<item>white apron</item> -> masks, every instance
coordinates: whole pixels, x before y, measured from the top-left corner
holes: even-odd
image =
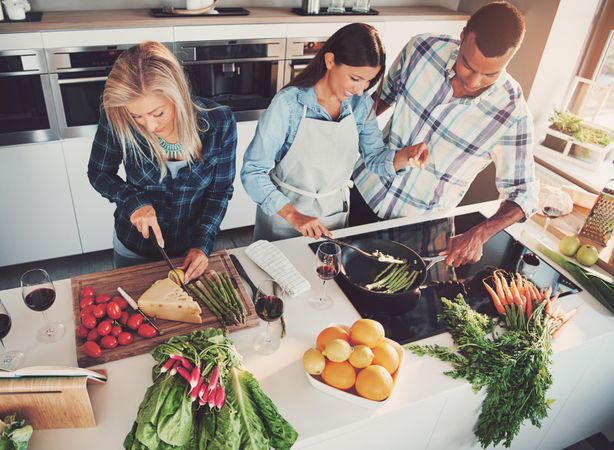
[[[359,156],[358,146],[359,142],[357,125],[350,107],[350,114],[338,122],[306,118],[307,107],[304,105],[302,117],[295,138],[286,155],[269,173],[272,180],[281,192],[289,198],[291,204],[302,214],[317,217],[324,226],[332,230],[346,226],[349,209],[349,190],[352,185],[350,178],[355,164]],[[253,240],[265,239],[270,241],[300,236],[298,232],[278,214],[269,217],[258,206]]]

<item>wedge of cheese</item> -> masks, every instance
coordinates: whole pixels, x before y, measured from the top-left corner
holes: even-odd
[[[201,309],[198,303],[195,301],[175,283],[171,280],[166,278],[157,281],[148,289],[142,294],[138,301],[138,305],[143,312],[148,316],[166,320],[202,324],[201,313]]]

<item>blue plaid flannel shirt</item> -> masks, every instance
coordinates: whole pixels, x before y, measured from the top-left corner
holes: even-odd
[[[165,249],[170,256],[184,255],[191,248],[199,248],[209,255],[232,194],[235,170],[237,134],[235,118],[231,110],[206,99],[194,98],[198,105],[208,110],[199,113],[199,123],[209,123],[209,129],[199,133],[202,144],[202,157],[179,171],[174,180],[169,173],[160,182],[160,171],[153,154],[149,153],[150,157],[139,162],[130,156],[124,161],[121,147],[107,120],[106,115],[102,112],[93,144],[88,167],[88,176],[91,184],[101,195],[117,205],[115,213],[115,228],[118,238],[127,248],[144,257],[159,258],[159,254],[151,242],[144,239],[130,220],[131,214],[137,209],[148,204],[153,205],[165,242]],[[126,174],[126,181],[118,176],[118,169],[123,162]],[[139,142],[146,146],[146,141],[140,136]]]

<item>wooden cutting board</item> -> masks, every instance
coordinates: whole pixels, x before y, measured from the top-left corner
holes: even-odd
[[[136,300],[157,280],[167,277],[169,271],[168,267],[164,261],[79,276],[71,279],[71,284],[73,300],[73,310],[76,329],[80,323],[79,293],[84,286],[93,286],[97,295],[106,294],[113,296],[118,296],[117,287],[121,287]],[[221,327],[220,323],[206,306],[201,301],[197,300],[202,310],[202,324],[194,324],[157,319],[155,323],[165,334],[148,339],[142,338],[135,334],[133,343],[125,346],[119,346],[113,349],[104,349],[101,357],[94,360],[83,353],[82,346],[84,340],[76,337],[77,360],[79,367],[87,367],[146,353],[161,343],[166,341],[173,336],[187,334],[195,330],[212,327]],[[253,301],[249,297],[227,252],[223,251],[212,254],[209,258],[209,269],[214,270],[220,273],[225,272],[235,281],[235,285],[246,312],[246,323],[238,326],[232,326],[228,328],[229,332],[258,325],[259,319],[255,312]],[[183,259],[179,258],[172,261],[175,265],[180,265]],[[128,311],[133,312],[129,306]]]
[[[570,235],[577,234],[586,220],[591,209],[588,209],[575,205],[571,213],[549,221],[548,230],[552,234],[559,239],[565,236]],[[614,238],[610,239],[607,246],[601,246],[592,241],[589,241],[580,236],[580,241],[584,244],[594,245],[600,252],[597,264],[609,273],[614,275]],[[538,214],[534,214],[531,219],[543,227],[546,220],[545,216]]]

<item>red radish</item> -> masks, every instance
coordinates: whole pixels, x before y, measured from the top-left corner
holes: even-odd
[[[176,368],[176,372],[180,374],[189,384],[190,382],[190,375],[188,371],[184,368],[180,366]],[[172,371],[171,369],[171,373],[172,375]]]
[[[202,383],[199,388],[198,391],[198,395],[200,400],[204,400],[206,403],[209,390],[208,392],[208,386],[207,382],[206,382],[203,377]]]
[[[225,400],[225,391],[222,385],[218,386],[215,398],[215,405],[219,410],[223,407]]]
[[[175,361],[175,362],[170,371],[170,375],[174,376],[177,372],[178,368],[181,367],[181,363],[179,361]]]
[[[219,377],[219,370],[220,372],[219,366],[216,365],[213,370],[210,378],[209,385],[209,392],[212,392],[217,386],[218,381]]]
[[[181,362],[182,366],[188,370],[192,370],[193,367],[190,361],[186,358],[180,355],[170,355],[170,359],[177,360]]]
[[[193,389],[195,387],[202,382],[202,378],[200,375],[200,370],[198,366],[195,366],[192,370],[191,374],[190,385]]]
[[[200,393],[200,388],[204,380],[201,376],[197,383],[197,385],[193,387],[190,393],[191,401],[194,402],[198,397],[199,391]]]
[[[171,358],[170,357],[162,367],[161,366],[160,373],[164,373],[170,370],[171,366],[174,364],[174,360]]]

